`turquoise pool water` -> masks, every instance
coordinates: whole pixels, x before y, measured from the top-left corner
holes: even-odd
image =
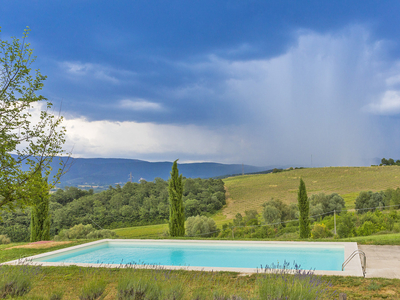
[[[344,246],[300,244],[268,244],[247,242],[243,243],[205,242],[196,243],[184,242],[141,241],[127,242],[115,242],[111,241],[96,245],[73,250],[36,259],[33,261],[40,262],[87,263],[100,264],[126,264],[178,266],[236,268],[258,268],[279,263],[281,266],[286,260],[292,267],[294,262],[300,265],[302,269],[309,269],[333,271],[340,271],[344,258]]]

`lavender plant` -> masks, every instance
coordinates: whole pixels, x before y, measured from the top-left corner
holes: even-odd
[[[32,278],[40,272],[40,268],[33,268],[23,264],[18,266],[6,266],[4,265],[0,266],[0,299],[11,297],[22,296],[26,294],[31,290],[32,284]]]
[[[301,270],[299,264],[298,266],[295,262],[292,269],[289,263],[285,261],[283,265],[278,265],[266,266],[263,270],[264,274],[258,279],[259,300],[279,300],[283,299],[292,300],[302,299],[306,300],[311,299],[332,299],[336,292],[330,289],[331,285],[323,280],[318,276],[316,276],[312,270],[309,271]]]
[[[79,300],[90,300],[103,299],[105,296],[104,292],[107,285],[106,281],[102,278],[99,278],[95,276],[85,283],[79,296]]]

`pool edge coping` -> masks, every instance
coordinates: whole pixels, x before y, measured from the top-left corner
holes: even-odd
[[[200,240],[174,240],[166,239],[162,240],[156,239],[104,239],[87,243],[43,253],[24,258],[1,263],[0,265],[17,265],[22,263],[26,263],[31,265],[52,266],[69,266],[92,267],[120,268],[126,266],[121,264],[104,264],[82,263],[65,263],[43,262],[34,262],[31,260],[38,259],[51,255],[61,254],[66,251],[77,250],[83,248],[95,246],[99,244],[111,242],[160,242],[183,243],[214,243],[231,244],[235,243],[252,244],[290,244],[294,245],[299,244],[305,244],[322,245],[326,246],[331,245],[340,246],[344,246],[344,252],[345,260],[356,250],[358,250],[358,246],[356,242],[305,242],[283,241],[239,241],[227,240],[229,241],[213,240],[208,241]],[[175,266],[168,266],[164,265],[160,266],[140,265],[136,265],[133,267],[144,269],[155,269],[159,268],[175,270],[200,271],[212,271],[216,272],[220,271],[227,272],[236,272],[246,274],[252,274],[261,272],[260,268],[238,268],[216,267]],[[346,266],[345,271],[331,271],[313,270],[314,275],[356,276],[359,277],[363,276],[361,261],[355,257]]]

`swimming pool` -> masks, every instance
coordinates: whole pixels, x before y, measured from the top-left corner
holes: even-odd
[[[132,265],[140,267],[161,266],[174,269],[179,268],[194,269],[231,271],[254,272],[267,266],[283,265],[286,260],[292,268],[296,264],[300,265],[301,269],[340,273],[347,272],[341,270],[342,264],[354,247],[358,248],[355,243],[317,243],[295,242],[237,241],[154,240],[102,240],[86,244],[46,253],[29,258],[32,263],[46,265],[94,265],[111,266]],[[351,264],[346,269],[351,269]]]

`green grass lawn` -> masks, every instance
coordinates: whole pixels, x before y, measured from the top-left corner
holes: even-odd
[[[254,209],[260,213],[263,210],[261,205],[272,198],[280,199],[286,203],[297,203],[297,193],[299,185],[299,179],[302,177],[306,185],[308,196],[319,193],[331,194],[332,193],[337,193],[342,196],[345,200],[347,208],[354,208],[354,201],[360,191],[380,191],[389,188],[395,188],[400,187],[400,166],[392,166],[388,167],[332,167],[320,168],[300,169],[283,172],[257,175],[246,175],[223,179],[229,195],[228,205],[224,208],[223,213],[230,219],[234,217],[236,213],[244,213],[245,210]]]
[[[186,295],[184,299],[192,299],[190,295],[196,292],[200,287],[211,293],[216,290],[221,290],[229,294],[234,294],[249,297],[257,297],[256,277],[261,275],[241,276],[237,273],[221,272],[168,271],[161,268],[157,271],[151,270],[132,270],[96,268],[82,268],[71,266],[73,267],[42,267],[33,280],[33,289],[26,295],[18,299],[44,299],[40,297],[49,297],[53,293],[60,290],[64,291],[64,299],[77,299],[84,284],[92,278],[103,278],[107,285],[106,290],[107,296],[103,299],[116,299],[118,282],[119,278],[130,276],[136,278],[146,276],[152,280],[159,280],[165,288],[169,287],[168,282],[172,283],[177,282],[183,283]],[[323,276],[319,279],[332,283],[332,290],[346,293],[349,299],[396,299],[400,293],[400,279],[373,279],[333,276]],[[15,246],[25,245],[29,243],[16,243],[5,245],[0,245],[0,262],[13,260],[76,245],[92,241],[93,240],[76,240],[69,244],[61,245],[45,249],[11,248]],[[400,245],[400,233],[394,234],[378,235],[335,240],[334,241],[342,241],[357,242],[363,244],[383,244]],[[8,272],[4,267],[0,267],[0,271]],[[326,239],[325,241],[333,241]]]
[[[78,299],[84,285],[91,281],[104,280],[106,287],[105,291],[106,295],[105,300],[117,299],[117,290],[119,278],[131,278],[137,280],[145,278],[151,282],[159,284],[163,290],[178,285],[184,293],[184,299],[193,299],[193,294],[201,289],[208,294],[207,299],[213,299],[212,295],[216,290],[229,295],[235,295],[250,299],[257,299],[258,294],[257,281],[262,275],[256,274],[249,276],[243,276],[237,273],[227,272],[181,271],[164,270],[160,268],[156,270],[144,269],[130,269],[84,268],[72,266],[68,267],[43,267],[36,269],[32,277],[32,289],[25,295],[17,299],[49,299],[55,292],[64,291],[63,299]],[[327,290],[338,293],[346,293],[348,299],[397,299],[400,292],[400,279],[385,279],[377,278],[373,279],[356,277],[324,276],[318,276],[320,281],[333,285]],[[0,268],[0,272],[10,272],[16,266],[4,266]],[[338,299],[334,297],[329,299]]]

